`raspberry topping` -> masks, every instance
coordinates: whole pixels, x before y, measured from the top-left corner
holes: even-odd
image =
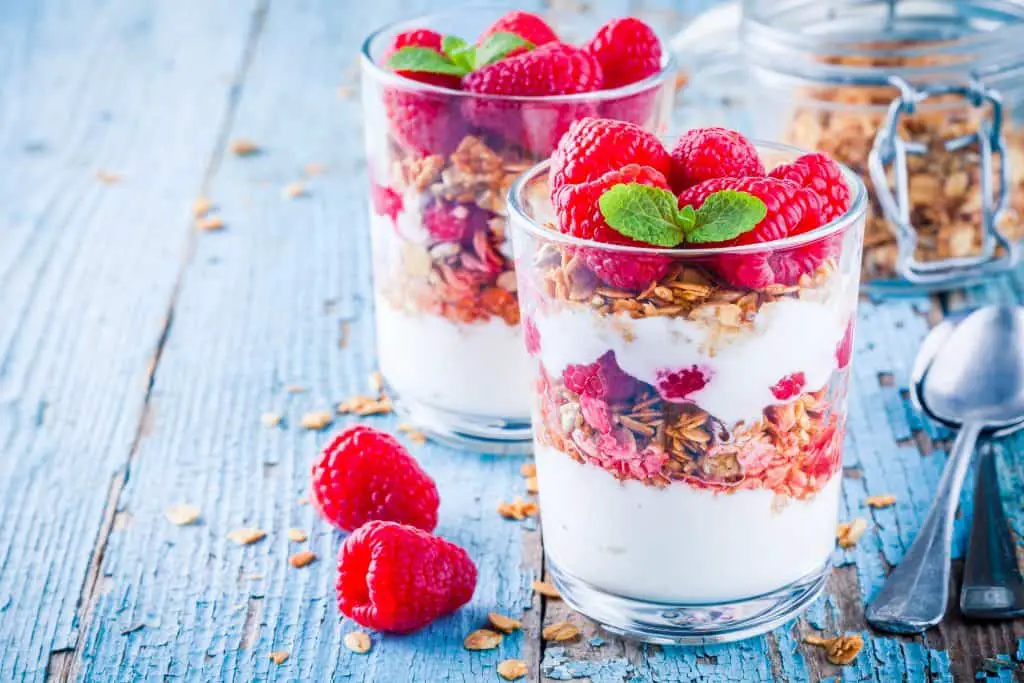
[[[771,387],[771,391],[774,397],[780,401],[786,401],[796,397],[801,393],[806,383],[805,373],[801,372],[796,372],[784,377]]]
[[[385,113],[396,141],[412,152],[424,156],[432,154],[450,154],[465,136],[468,130],[451,98],[446,95],[389,88],[383,92]]]
[[[563,372],[563,381],[567,389],[578,394],[613,402],[625,400],[634,394],[638,388],[638,381],[623,371],[618,365],[613,351],[609,350],[594,362],[586,365],[568,365]]]
[[[604,88],[613,88],[636,82],[658,72],[661,67],[662,48],[659,40],[653,30],[645,23],[635,18],[629,17],[611,20],[601,27],[585,48],[594,55],[604,71]]]
[[[657,374],[657,388],[662,397],[666,400],[678,403],[688,402],[692,394],[697,392],[704,388],[710,380],[712,374],[710,369],[694,365],[689,367],[677,370],[660,370]]]
[[[671,169],[671,158],[661,142],[655,135],[634,124],[606,119],[586,118],[572,124],[567,132],[560,140],[551,159],[550,178],[550,190],[553,194],[566,184],[577,184],[598,178],[610,171],[622,168],[624,162],[650,167],[666,177]]]
[[[486,30],[481,35],[477,42],[481,45],[490,36],[496,33],[503,32],[515,34],[536,46],[559,41],[557,34],[540,16],[529,12],[515,10],[507,13],[496,21]],[[513,52],[507,56],[514,56],[520,52]]]
[[[452,613],[471,599],[476,586],[477,568],[464,549],[442,538],[433,536],[415,527],[384,521],[371,521],[360,527],[345,540],[338,556],[337,598],[340,611],[365,627],[395,633],[408,633],[424,627],[440,617]]]
[[[765,169],[753,144],[738,132],[718,127],[692,129],[680,136],[671,152],[672,163],[671,182],[677,192],[711,179],[727,177],[739,178],[765,176]]]
[[[431,532],[436,527],[439,498],[435,483],[399,441],[390,435],[365,425],[353,425],[338,433],[324,448],[312,468],[312,499],[322,516],[336,527],[350,531],[371,520],[386,520],[409,524]]]
[[[403,47],[422,47],[441,52],[442,48],[443,36],[438,32],[428,29],[414,29],[399,33],[395,36],[381,59],[385,65],[392,55]],[[458,76],[420,71],[394,70],[397,75],[417,81],[448,88],[459,89],[461,79]]]
[[[778,166],[769,173],[770,177],[785,179],[814,192],[822,201],[821,215],[818,224],[806,228],[812,229],[840,217],[849,209],[851,201],[851,192],[842,175],[841,169],[833,160],[821,153],[804,154],[792,162]]]

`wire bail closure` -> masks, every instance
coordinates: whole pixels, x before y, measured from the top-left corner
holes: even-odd
[[[895,75],[888,80],[901,91],[890,105],[885,122],[876,135],[868,160],[869,170],[876,197],[890,225],[894,227],[898,245],[896,271],[909,282],[930,287],[959,286],[967,280],[1011,270],[1019,260],[1019,245],[1006,237],[998,228],[998,220],[1005,209],[1008,197],[1009,171],[1002,134],[1003,122],[1003,104],[999,93],[973,78],[967,86],[933,85],[918,89]],[[929,99],[949,95],[964,97],[973,108],[990,107],[991,116],[980,121],[977,131],[945,140],[943,144],[946,152],[955,153],[976,145],[980,158],[980,188],[982,204],[982,249],[979,255],[968,257],[952,257],[934,261],[922,261],[915,257],[919,234],[911,222],[907,155],[927,156],[929,149],[925,143],[905,139],[896,133],[901,116],[913,114],[921,103]],[[895,171],[894,188],[889,185],[888,172],[891,167]],[[993,171],[998,157],[998,175]]]

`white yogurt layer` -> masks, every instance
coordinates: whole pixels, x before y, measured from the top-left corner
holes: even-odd
[[[536,313],[535,322],[540,334],[542,363],[553,376],[560,375],[567,365],[591,363],[612,348],[619,365],[627,374],[657,387],[659,373],[697,366],[711,377],[705,387],[689,395],[689,400],[728,425],[758,420],[766,407],[780,402],[770,391],[785,376],[803,371],[806,382],[804,391],[817,391],[827,383],[836,365],[835,351],[844,334],[852,310],[833,301],[784,299],[761,306],[751,328],[718,339],[712,351],[714,329],[702,322],[664,316],[653,316],[633,320],[626,314],[602,316],[588,308],[563,309],[552,314]]]
[[[824,566],[834,547],[841,478],[837,473],[810,501],[789,500],[781,510],[773,510],[774,493],[763,489],[716,493],[679,483],[660,489],[632,480],[621,482],[599,467],[579,464],[560,451],[538,445],[535,451],[539,477],[544,549],[559,568],[604,591],[637,599],[684,604],[708,604],[752,597],[779,589]]]
[[[380,370],[389,384],[400,396],[439,409],[481,416],[528,419],[530,412],[531,381],[534,375],[533,365],[525,349],[520,327],[507,325],[501,318],[493,317],[484,322],[457,324],[441,316],[428,314],[412,314],[394,308],[379,295],[376,299],[377,345]]]

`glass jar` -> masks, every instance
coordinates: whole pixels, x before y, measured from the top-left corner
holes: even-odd
[[[523,175],[512,188],[509,205],[525,337],[532,358],[534,431],[546,564],[566,603],[614,631],[653,642],[693,644],[734,640],[762,633],[792,618],[817,596],[829,575],[841,481],[841,459],[866,202],[866,189],[851,170],[843,169],[853,200],[847,213],[823,227],[782,241],[724,248],[686,249],[638,248],[581,240],[554,230],[546,163]],[[764,143],[757,147],[768,168],[794,159],[801,150]],[[610,266],[617,277],[626,271],[648,274],[629,291],[603,283]],[[765,285],[764,268],[771,268],[774,282]]]
[[[752,135],[822,151],[854,168],[872,190],[865,236],[863,280],[873,292],[894,293],[957,288],[1014,267],[1024,226],[1024,5],[1008,0],[840,0],[824,3],[813,0],[744,0],[742,10],[715,8],[716,34],[701,28],[700,20],[674,42],[682,56],[704,36],[721,35],[731,16],[738,31],[739,54],[718,65],[745,84],[746,96],[730,97],[731,111],[702,109],[699,100],[716,101],[717,86],[694,71],[686,93],[691,104],[689,123],[740,125]]]
[[[591,115],[629,120],[650,130],[666,129],[676,71],[667,50],[661,71],[644,80],[621,88],[554,97],[521,97],[481,95],[415,81],[389,71],[380,64],[395,34],[416,27],[473,40],[500,15],[496,8],[465,8],[384,27],[367,38],[362,57],[362,93],[371,190],[371,226],[378,357],[380,370],[398,411],[439,440],[492,453],[528,450],[530,434],[528,363],[522,340],[510,242],[506,239],[505,196],[515,176],[549,154],[572,121]]]

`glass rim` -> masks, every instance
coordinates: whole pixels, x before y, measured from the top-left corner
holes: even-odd
[[[546,159],[527,170],[514,181],[507,194],[507,208],[514,233],[517,223],[528,233],[540,239],[575,247],[581,247],[641,256],[656,255],[690,258],[736,254],[744,254],[789,249],[812,243],[841,231],[863,219],[867,208],[867,189],[859,176],[846,165],[836,162],[853,194],[850,206],[844,214],[821,226],[807,232],[773,241],[725,247],[679,248],[640,247],[628,245],[613,244],[571,236],[548,227],[527,214],[520,199],[528,184],[549,171],[550,159]],[[797,156],[811,152],[791,145],[752,139],[756,148],[791,153]]]
[[[413,28],[426,20],[453,14],[462,14],[468,11],[486,10],[496,12],[507,11],[508,7],[500,5],[476,5],[455,10],[433,13],[390,22],[372,31],[363,42],[360,51],[360,62],[363,70],[386,84],[401,87],[405,90],[440,94],[452,97],[509,102],[558,103],[590,102],[619,99],[631,95],[645,92],[661,85],[676,74],[678,68],[673,52],[659,36],[662,47],[662,62],[659,71],[639,81],[614,88],[589,92],[560,95],[531,96],[476,93],[448,88],[414,80],[389,71],[373,58],[371,49],[377,39],[388,32],[405,28]]]

